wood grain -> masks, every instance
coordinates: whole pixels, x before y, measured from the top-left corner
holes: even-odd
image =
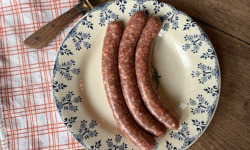
[[[168,3],[172,5],[178,9],[186,13],[191,16],[215,27],[222,31],[246,42],[249,44],[250,42],[250,33],[249,35],[250,29],[250,1],[248,0],[234,1],[236,0],[187,0],[160,0],[160,1]]]
[[[221,93],[217,110],[216,109],[215,115],[211,123],[208,128],[205,132],[190,148],[195,150],[206,149],[224,149],[231,150],[246,149],[250,148],[250,114],[249,116],[250,106],[249,104],[250,100],[250,62],[250,47],[249,45],[230,36],[203,23],[199,22],[198,23],[204,30],[207,34],[213,44],[215,49],[218,56],[221,72],[221,81],[222,85],[221,89]]]
[[[24,41],[24,44],[32,48],[40,49],[41,48],[47,45],[58,33],[62,30],[75,18],[80,14],[76,7],[71,8],[71,9],[60,16],[47,24],[34,33],[30,36]]]

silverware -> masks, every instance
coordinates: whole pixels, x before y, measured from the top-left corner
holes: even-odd
[[[82,0],[82,1],[72,8],[60,16],[50,22],[35,32],[27,38],[24,42],[24,44],[32,48],[39,49],[44,47],[45,46],[59,33],[74,19],[79,15],[83,13],[84,14],[86,13],[95,7],[105,2],[107,0]]]

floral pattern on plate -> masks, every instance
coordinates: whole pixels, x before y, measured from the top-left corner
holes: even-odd
[[[101,67],[101,53],[102,41],[108,22],[121,20],[126,22],[133,13],[140,10],[144,11],[148,17],[155,15],[160,17],[163,22],[161,38],[167,43],[169,42],[169,37],[173,37],[172,41],[176,46],[179,55],[175,56],[183,61],[184,68],[185,82],[190,83],[185,85],[188,92],[178,99],[179,101],[173,102],[182,108],[175,108],[179,110],[180,123],[180,128],[174,131],[168,130],[165,137],[157,139],[157,144],[154,149],[182,150],[187,148],[195,142],[201,135],[209,124],[215,112],[218,102],[220,91],[220,72],[217,57],[214,48],[203,30],[189,16],[170,5],[152,0],[118,0],[98,6],[85,15],[78,21],[65,38],[60,47],[56,59],[53,72],[53,91],[57,108],[65,125],[79,143],[89,149],[94,150],[110,149],[125,150],[137,149],[124,135],[116,125],[109,107],[102,84]],[[157,68],[162,74],[157,74],[157,80],[158,84],[162,84],[168,78],[161,70],[169,69],[162,66]],[[175,49],[167,48],[177,53]],[[162,55],[163,60],[168,56]]]

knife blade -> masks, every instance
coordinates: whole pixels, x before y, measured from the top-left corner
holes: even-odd
[[[95,7],[96,7],[102,4],[108,0],[83,0],[74,7],[69,10],[63,14],[53,20],[35,32],[26,39],[25,38],[24,44],[29,47],[37,49],[43,48],[45,46],[54,38],[73,20],[79,15],[83,13],[84,14]]]

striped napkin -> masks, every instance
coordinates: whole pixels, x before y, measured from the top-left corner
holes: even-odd
[[[75,0],[0,0],[0,87],[0,143],[0,149],[20,150],[37,149],[77,149],[82,147],[71,135],[66,128],[57,112],[53,97],[52,86],[52,71],[55,57],[59,46],[72,24],[46,47],[38,50],[27,47],[22,42],[30,35],[45,24],[71,8],[79,1]],[[80,19],[78,17],[75,22]]]

